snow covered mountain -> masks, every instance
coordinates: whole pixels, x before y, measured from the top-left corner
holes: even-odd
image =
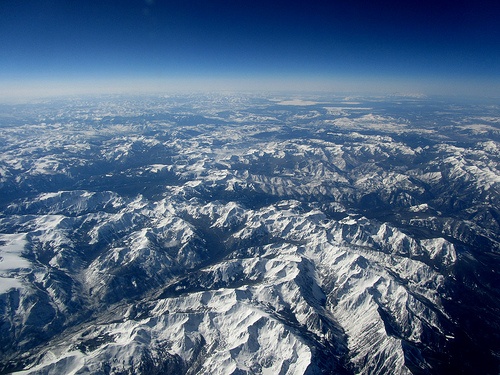
[[[0,373],[39,374],[387,374],[498,373],[500,362],[500,107],[489,104],[468,104],[425,98],[343,98],[334,96],[309,98],[233,95],[196,95],[164,97],[110,97],[77,99],[1,107],[0,180]]]

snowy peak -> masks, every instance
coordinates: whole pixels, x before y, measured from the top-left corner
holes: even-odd
[[[460,105],[423,98],[371,98],[210,95],[164,97],[77,99],[11,109],[23,125],[1,127],[8,141],[0,145],[0,373],[207,374],[388,374],[496,373],[499,365],[499,301],[498,252],[500,248],[499,152],[498,107],[482,105]]]

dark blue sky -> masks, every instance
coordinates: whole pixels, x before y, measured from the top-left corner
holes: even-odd
[[[484,84],[494,91],[500,87],[500,2],[480,0],[431,1],[405,0],[302,1],[192,0],[161,1],[157,0],[76,1],[68,0],[0,0],[0,82],[5,84],[54,81],[66,82],[98,80],[239,79],[259,81],[278,78],[284,81],[337,82],[366,82],[371,88],[388,83],[406,82],[406,86],[426,82],[431,86],[448,85],[451,92],[455,88],[480,90]]]

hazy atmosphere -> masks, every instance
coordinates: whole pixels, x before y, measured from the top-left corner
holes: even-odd
[[[430,94],[467,94],[497,97],[500,91],[499,4],[494,1],[302,1],[154,1],[72,1],[2,0],[0,4],[0,95],[4,98],[28,94],[59,94],[86,92],[127,92],[183,90],[260,90],[298,90],[385,92],[414,92]]]

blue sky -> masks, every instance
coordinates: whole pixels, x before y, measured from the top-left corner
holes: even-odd
[[[244,85],[259,88],[292,88],[360,90],[401,90],[453,92],[457,91],[500,94],[500,3],[496,1],[357,0],[343,1],[180,0],[176,1],[144,0],[89,1],[37,0],[0,0],[0,84],[8,91],[16,87],[53,87],[55,91],[77,87],[104,87],[112,82],[117,88],[150,86],[160,90],[171,85],[196,87],[196,82],[204,82],[205,88]]]

